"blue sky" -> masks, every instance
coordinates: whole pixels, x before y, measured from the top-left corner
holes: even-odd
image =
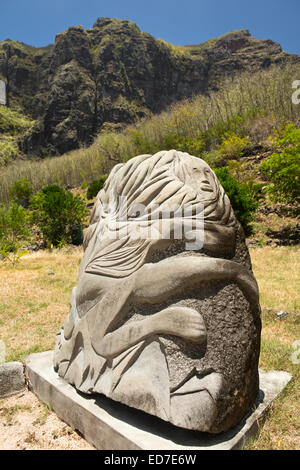
[[[72,25],[81,25],[85,28],[91,27],[97,18],[102,16],[130,20],[135,22],[141,30],[151,33],[154,37],[163,39],[177,45],[196,44],[237,29],[249,29],[252,35],[260,39],[272,39],[281,43],[284,50],[293,53],[300,53],[300,0],[163,0],[26,0],[0,0],[0,41],[8,38],[21,41],[34,46],[43,46],[54,42],[55,35]]]

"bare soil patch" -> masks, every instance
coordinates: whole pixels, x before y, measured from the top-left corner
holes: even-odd
[[[42,404],[32,392],[26,391],[0,401],[0,450],[96,450],[92,446],[85,441],[80,435],[57,417],[46,405]]]

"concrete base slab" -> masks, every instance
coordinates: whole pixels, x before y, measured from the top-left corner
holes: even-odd
[[[262,422],[271,403],[291,380],[291,375],[283,371],[260,372],[260,389],[255,410],[249,413],[236,427],[222,434],[216,435],[183,430],[156,418],[113,401],[101,395],[93,396],[81,394],[73,387],[60,378],[55,372],[52,365],[53,351],[33,354],[26,359],[26,372],[32,390],[39,398],[43,402],[49,405],[60,418],[74,429],[80,431],[86,440],[98,449],[107,450],[171,450],[175,451],[184,450],[229,450],[242,448],[257,431]]]

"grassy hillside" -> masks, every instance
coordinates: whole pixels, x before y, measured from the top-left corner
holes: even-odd
[[[174,148],[188,152],[205,160],[213,167],[224,165],[229,160],[253,154],[259,149],[272,150],[272,136],[282,126],[291,121],[295,123],[300,116],[300,105],[292,104],[292,83],[300,74],[300,65],[295,65],[280,69],[276,67],[268,71],[255,74],[245,74],[236,79],[225,82],[220,90],[206,95],[199,95],[192,99],[184,101],[170,107],[168,111],[141,121],[135,125],[128,126],[122,131],[116,131],[113,127],[109,126],[101,132],[90,147],[78,149],[58,157],[52,157],[34,161],[17,161],[0,170],[1,183],[0,192],[0,202],[9,202],[9,190],[14,182],[26,178],[32,181],[35,191],[47,184],[57,183],[67,187],[78,187],[84,182],[88,183],[104,173],[108,173],[116,163],[123,162],[141,153],[153,153],[160,150]]]

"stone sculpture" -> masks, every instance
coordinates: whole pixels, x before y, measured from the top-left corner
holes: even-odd
[[[84,255],[80,266],[78,284],[73,290],[70,301],[71,309],[57,338],[53,365],[60,376],[84,393],[98,393],[187,429],[216,433],[226,430],[238,423],[254,404],[258,393],[258,365],[261,323],[257,284],[251,269],[251,264],[242,229],[235,217],[228,198],[214,173],[204,161],[188,154],[173,150],[160,152],[154,155],[141,155],[113,168],[104,187],[98,194],[84,241]]]

